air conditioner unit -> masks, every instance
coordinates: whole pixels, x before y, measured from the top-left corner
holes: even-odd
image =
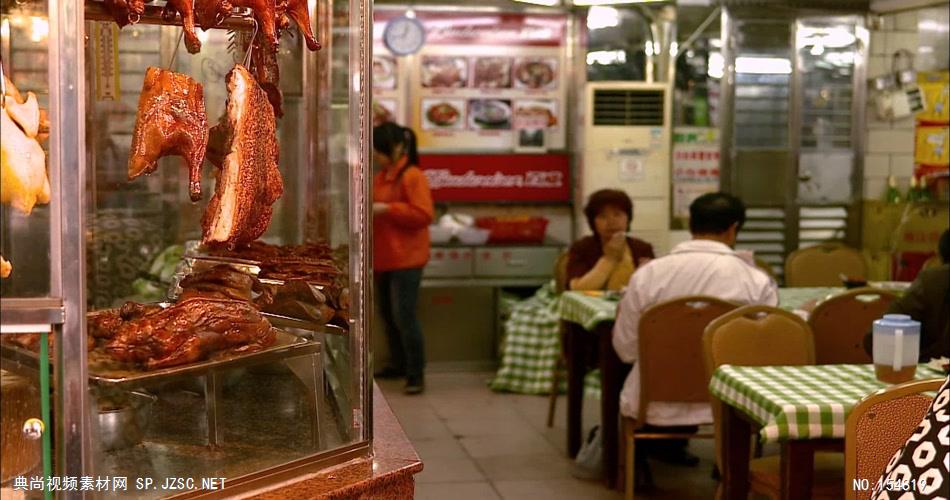
[[[634,200],[634,218],[632,229],[636,236],[652,243],[657,251],[665,253],[668,249],[670,218],[670,172],[672,129],[672,91],[669,83],[619,82],[587,83],[582,164],[580,191],[585,201],[590,194],[600,189],[608,188],[624,190]],[[582,212],[577,220],[584,221]]]

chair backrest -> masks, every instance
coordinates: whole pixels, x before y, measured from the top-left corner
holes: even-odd
[[[710,323],[703,333],[703,354],[707,381],[718,366],[725,364],[752,366],[783,365],[805,365],[814,364],[814,339],[808,324],[796,315],[775,307],[756,305],[742,307],[721,316]],[[716,463],[722,468],[722,450],[720,405],[712,404],[712,410],[716,435],[715,446]]]
[[[567,268],[569,257],[569,251],[564,251],[557,258],[554,265],[555,289],[557,293],[561,293],[567,289],[568,282],[567,275]]]
[[[638,332],[641,387],[639,422],[644,422],[649,402],[709,402],[708,379],[703,368],[702,335],[707,325],[716,318],[736,308],[738,304],[707,296],[687,296],[659,303],[647,309],[640,318]]]
[[[937,267],[943,264],[942,258],[937,253],[926,260],[922,265],[921,270]]]
[[[840,274],[859,277],[865,277],[867,273],[867,266],[863,257],[859,251],[846,246],[834,243],[826,243],[794,251],[787,258],[785,264],[785,285],[790,287],[823,286],[841,286]]]
[[[817,364],[862,364],[871,362],[871,358],[862,347],[865,334],[871,330],[873,321],[882,317],[890,305],[898,297],[894,292],[872,288],[858,288],[839,294],[819,303],[809,316],[808,323],[813,331]]]
[[[815,359],[813,334],[809,326],[797,315],[775,307],[759,305],[751,305],[742,307],[717,318],[707,326],[703,335],[704,363],[709,377],[719,365],[726,364],[746,366],[791,365],[805,365],[814,364]]]
[[[933,400],[922,393],[938,390],[945,381],[942,379],[909,382],[884,388],[866,397],[853,408],[847,419],[845,429],[845,491],[847,500],[857,499],[859,494],[853,486],[853,481],[867,479],[872,490],[893,457],[914,432],[926,414]],[[860,495],[865,498],[871,494],[861,490]]]

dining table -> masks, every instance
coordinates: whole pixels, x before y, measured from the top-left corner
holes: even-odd
[[[567,436],[568,452],[571,457],[575,457],[581,447],[582,435],[582,412],[584,392],[584,378],[589,368],[594,367],[599,368],[601,392],[601,424],[603,458],[606,484],[611,488],[618,487],[619,439],[619,396],[631,365],[621,361],[614,351],[611,340],[613,325],[616,317],[620,294],[616,292],[582,291],[565,291],[559,299],[559,315],[564,327],[564,351],[567,362],[568,380]],[[793,288],[778,288],[779,307],[806,316],[815,303],[828,297],[844,291],[844,287],[797,287]]]
[[[722,409],[723,490],[725,499],[747,499],[751,436],[757,432],[761,443],[777,443],[781,444],[780,493],[782,499],[811,498],[815,451],[839,451],[844,449],[845,423],[852,409],[862,398],[889,385],[876,379],[873,364],[854,365],[758,366],[740,366],[724,365],[715,369],[708,388]],[[919,380],[947,377],[941,370],[922,364],[917,367],[915,378]]]

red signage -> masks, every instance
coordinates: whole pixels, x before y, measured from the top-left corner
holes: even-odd
[[[426,29],[426,45],[491,45],[514,46],[536,46],[559,47],[566,36],[566,17],[562,15],[494,13],[416,11],[415,15]],[[374,23],[379,24],[404,14],[404,11],[377,10],[374,14]],[[374,30],[374,38],[381,39],[384,26],[376,26]]]
[[[427,176],[434,201],[439,202],[566,202],[570,200],[570,172],[568,156],[563,154],[512,154],[492,155],[488,154],[474,155],[424,154],[420,156],[420,167]]]

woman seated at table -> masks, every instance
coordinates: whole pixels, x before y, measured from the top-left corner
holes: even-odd
[[[585,216],[593,235],[585,237],[575,242],[569,249],[567,268],[567,287],[572,290],[618,290],[627,284],[634,270],[654,257],[653,249],[650,244],[638,239],[627,236],[633,217],[633,203],[629,196],[623,191],[611,189],[602,189],[591,194],[584,209]]]

